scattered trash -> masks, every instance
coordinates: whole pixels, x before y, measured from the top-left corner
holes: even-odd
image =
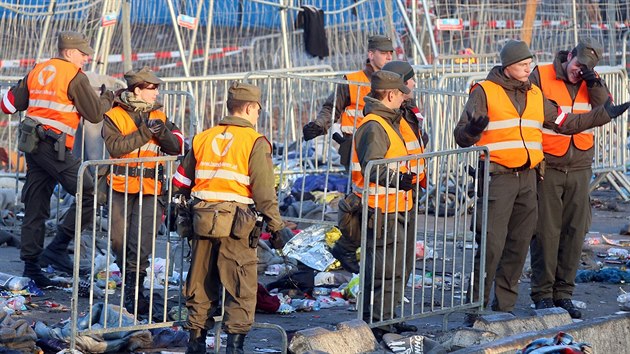
[[[15,276],[10,274],[0,272],[0,288],[8,290],[16,291],[24,289],[28,284],[31,279],[26,277]]]
[[[330,226],[324,225],[314,225],[303,230],[288,241],[282,250],[283,254],[299,261],[311,268],[321,271],[328,269],[335,261],[334,256],[328,251],[328,247],[326,243],[326,232],[330,231]]]
[[[601,242],[599,238],[591,237],[585,239],[584,243],[588,245],[599,245]]]
[[[607,236],[602,235],[602,238],[605,242],[607,244],[620,247],[630,247],[630,241],[624,240],[616,240],[605,237]]]

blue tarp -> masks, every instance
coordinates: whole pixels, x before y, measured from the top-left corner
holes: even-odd
[[[218,26],[253,28],[278,28],[280,24],[280,7],[258,3],[248,0],[215,0],[214,5],[213,25]],[[168,6],[165,0],[136,0],[131,2],[131,20],[132,24],[170,25],[172,23]],[[327,26],[347,23],[362,20],[363,24],[370,32],[379,33],[384,32],[384,28],[374,28],[374,24],[365,20],[384,17],[386,13],[384,2],[372,2],[367,5],[361,5],[349,11],[333,15],[327,15],[325,19]],[[354,4],[355,0],[341,0],[337,1],[325,0],[312,0],[304,3],[329,11],[345,8]],[[187,1],[174,1],[176,15],[182,14],[195,17],[197,10],[197,1],[189,0]],[[208,18],[208,3],[204,2],[200,18],[200,25],[205,26]],[[79,12],[58,14],[57,18],[80,18],[84,16]],[[47,5],[51,0],[32,0],[27,2],[27,5]],[[10,11],[0,6],[0,18],[16,15]],[[297,10],[288,10],[288,23],[293,23],[297,15]],[[393,19],[400,19],[400,13],[397,6],[393,6]],[[24,4],[26,2],[17,0],[9,1],[4,0],[4,3]],[[68,0],[57,0],[58,7]],[[384,27],[385,21],[380,22]]]

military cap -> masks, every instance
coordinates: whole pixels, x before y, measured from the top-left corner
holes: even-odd
[[[137,71],[131,70],[125,73],[124,76],[128,86],[129,87],[142,83],[148,83],[158,85],[163,83],[163,81],[157,77],[154,73],[148,66],[144,66],[143,68]]]
[[[397,89],[406,94],[410,93],[411,91],[405,84],[401,75],[390,71],[381,70],[376,72],[371,75],[371,89]]]
[[[90,56],[94,54],[94,50],[90,47],[89,42],[85,36],[81,33],[72,31],[67,31],[59,33],[58,37],[58,41],[57,45],[59,50],[68,49],[77,49],[83,53]]]
[[[254,102],[258,103],[260,107],[262,107],[261,100],[261,90],[256,86],[250,84],[235,82],[234,81],[228,91],[228,99],[240,100],[241,101]]]
[[[402,76],[404,82],[408,81],[416,75],[412,67],[408,62],[404,61],[392,61],[387,63],[383,66],[382,70],[391,71],[396,73]]]
[[[377,50],[385,52],[394,51],[393,45],[391,39],[388,37],[380,35],[373,35],[368,38],[368,50]]]
[[[598,41],[591,37],[586,37],[588,38],[581,39],[576,47],[577,55],[577,59],[579,63],[584,65],[591,70],[597,65],[603,54],[603,47]]]

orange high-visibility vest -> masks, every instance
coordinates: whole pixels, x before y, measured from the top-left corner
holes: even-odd
[[[516,168],[524,166],[527,162],[529,156],[530,168],[534,168],[543,160],[542,141],[542,126],[544,119],[543,95],[539,88],[534,85],[527,92],[527,104],[521,117],[502,87],[495,83],[486,80],[478,84],[484,89],[488,104],[489,125],[483,132],[476,146],[485,146],[489,149],[490,161],[494,162],[509,168]]]
[[[348,84],[350,96],[350,104],[345,109],[341,116],[341,132],[348,134],[353,134],[355,127],[355,118],[356,120],[356,127],[359,126],[363,118],[364,98],[370,91],[370,86],[361,86],[354,84]],[[345,75],[348,81],[371,83],[369,79],[366,75],[364,71],[358,71]]]
[[[565,113],[582,113],[590,111],[591,107],[586,83],[583,81],[580,86],[575,99],[572,99],[564,81],[556,79],[556,72],[553,64],[539,66],[541,89],[544,95],[557,103]],[[550,129],[543,128],[543,151],[554,156],[563,156],[568,150],[572,139],[577,149],[584,150],[588,150],[594,146],[594,134],[592,129],[587,130],[574,135],[566,135],[558,133]]]
[[[252,191],[250,186],[249,167],[249,160],[252,149],[256,140],[262,137],[269,143],[264,136],[251,127],[244,127],[229,125],[220,125],[208,129],[194,137],[192,146],[197,163],[195,170],[195,182],[191,192],[191,196],[210,202],[217,201],[233,201],[245,204],[254,204]]]
[[[68,97],[68,87],[70,82],[77,74],[81,69],[73,64],[64,60],[55,58],[36,65],[29,74],[27,79],[27,83],[29,90],[29,105],[25,115],[42,124],[44,129],[50,129],[58,134],[63,133],[67,133],[65,146],[70,149],[73,147],[74,137],[80,120],[80,116],[74,104]]]
[[[118,170],[109,176],[109,182],[112,186],[112,189],[122,193],[140,193],[140,167],[144,168],[142,183],[142,193],[152,195],[161,194],[162,182],[158,180],[156,192],[155,168],[164,168],[162,163],[152,162],[139,163],[117,164]],[[129,135],[138,130],[136,124],[127,112],[122,107],[116,106],[106,113],[120,131],[122,135]],[[139,148],[116,158],[117,159],[132,158],[155,157],[162,155],[159,143],[156,138],[151,138],[149,141]],[[149,119],[158,119],[165,123],[166,117],[164,113],[160,111],[152,111],[149,115]]]
[[[397,188],[381,186],[370,181],[368,192],[368,206],[374,209],[379,208],[389,213],[394,212],[407,211],[412,208],[413,204],[411,191],[395,190]],[[385,129],[390,141],[390,145],[384,157],[385,159],[407,156],[409,155],[404,142],[401,138],[387,122],[380,116],[373,114],[368,114],[361,123],[361,125],[369,121],[376,121]],[[364,185],[364,179],[356,150],[356,146],[353,150],[351,166],[351,174],[354,192],[361,198]],[[390,163],[387,168],[402,173],[407,173],[409,170],[406,162],[400,163]],[[387,173],[381,168],[379,173]],[[392,183],[397,182],[392,179]],[[371,172],[376,173],[375,169]]]
[[[422,144],[418,139],[411,126],[403,119],[401,119],[400,126],[400,131],[409,155],[415,155],[424,153],[424,148]],[[426,188],[425,169],[425,163],[424,159],[413,159],[409,161],[409,171],[417,174],[413,181],[415,183],[419,178],[421,187]]]

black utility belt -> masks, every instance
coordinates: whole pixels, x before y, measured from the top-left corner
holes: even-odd
[[[489,175],[493,175],[512,174],[517,174],[520,172],[526,171],[532,169],[528,166],[523,166],[515,168],[510,168],[494,163],[490,163]]]
[[[113,165],[113,173],[117,175],[127,175],[130,177],[137,177],[141,176],[148,178],[155,178],[156,168],[149,168],[129,167],[117,165]],[[160,165],[157,170],[158,174],[158,179],[161,180],[163,179],[163,167]]]

